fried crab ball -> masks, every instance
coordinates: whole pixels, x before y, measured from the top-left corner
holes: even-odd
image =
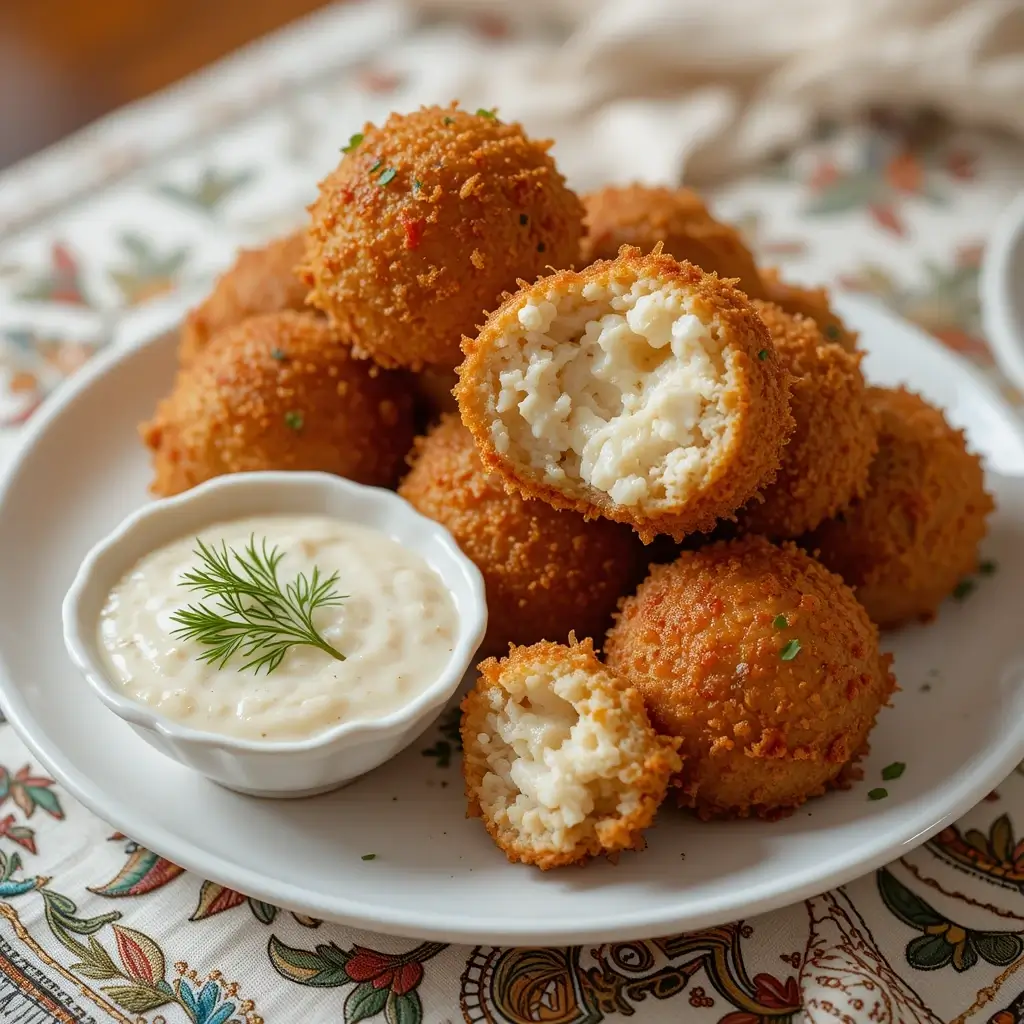
[[[879,422],[878,453],[871,466],[867,495],[834,518],[823,523],[802,542],[851,586],[871,617],[881,628],[893,628],[910,621],[931,619],[958,582],[977,568],[979,545],[986,533],[986,518],[995,506],[985,489],[981,459],[967,451],[963,433],[949,426],[941,412],[910,391],[871,388],[868,396]]]
[[[651,824],[672,775],[681,768],[675,741],[654,733],[640,695],[607,670],[596,657],[591,639],[578,644],[571,635],[569,646],[548,642],[512,648],[507,658],[483,661],[478,682],[462,703],[463,770],[470,817],[481,817],[489,833],[510,861],[533,864],[543,869],[582,863],[601,853],[613,858],[621,849],[644,849],[643,831]]]
[[[171,394],[159,404],[153,419],[139,428],[144,442],[152,450],[155,475],[151,490],[161,497],[179,493],[211,478],[232,472],[268,470],[318,470],[344,476],[364,484],[391,486],[396,482],[414,435],[412,404],[405,375],[385,372],[353,358],[350,349],[326,321],[308,314],[287,311],[249,319],[220,333],[179,372]]]
[[[751,535],[684,553],[672,564],[655,567],[634,596],[625,600],[606,642],[608,668],[642,693],[653,725],[661,733],[679,738],[683,767],[676,781],[678,802],[705,817],[757,815],[774,818],[826,790],[862,753],[877,714],[896,686],[889,669],[890,656],[879,654],[877,630],[844,582],[790,542],[780,547],[759,536]]]
[[[692,190],[632,185],[625,187],[607,187],[583,197],[586,233],[581,244],[581,265],[586,266],[598,259],[615,259],[622,245],[626,243],[648,253],[661,241],[665,253],[723,278],[739,279],[739,286],[750,298],[764,298],[766,293],[753,257],[737,230],[713,218],[700,197]]]
[[[541,501],[529,501],[505,491],[500,478],[486,472],[480,462],[471,436],[455,416],[446,416],[424,437],[417,439],[410,472],[398,490],[419,512],[445,526],[483,575],[489,611],[488,631],[482,649],[485,654],[504,652],[510,643],[527,644],[547,638],[565,637],[572,628],[593,636],[604,635],[620,595],[633,587],[642,574],[642,548],[629,528],[606,521],[586,522],[578,513],[556,510]]]
[[[261,248],[240,251],[234,264],[218,279],[211,294],[187,316],[182,327],[179,349],[179,365],[186,366],[215,334],[252,316],[286,310],[301,310],[305,308],[306,288],[295,272],[304,254],[304,237],[302,231],[273,241]]]
[[[581,272],[564,271],[527,286],[503,301],[475,340],[464,339],[466,355],[456,392],[462,417],[475,436],[485,466],[496,471],[525,496],[539,497],[555,506],[631,524],[646,542],[661,532],[677,537],[712,528],[717,518],[730,516],[774,477],[792,421],[788,406],[788,378],[775,353],[769,334],[745,296],[729,283],[657,252],[647,256],[625,245],[616,260],[598,262]]]
[[[781,467],[774,481],[738,515],[741,529],[779,539],[798,537],[864,494],[871,463],[877,448],[876,425],[860,366],[861,356],[826,341],[812,319],[786,313],[774,304],[754,300],[754,306],[771,334],[779,361],[791,377],[791,410],[796,425],[782,455]]]
[[[794,285],[782,281],[776,268],[762,268],[760,272],[768,300],[776,304],[788,313],[805,316],[815,320],[827,341],[834,342],[850,352],[856,351],[858,334],[848,329],[840,318],[831,309],[828,291],[823,288],[807,288]]]
[[[452,106],[428,107],[407,115],[393,114],[381,128],[368,123],[352,140],[339,166],[320,185],[319,198],[311,205],[304,278],[310,287],[309,301],[329,315],[352,339],[358,354],[369,356],[383,366],[454,368],[460,360],[459,341],[520,277],[531,280],[548,267],[566,267],[576,261],[582,227],[582,205],[558,171],[548,152],[550,142],[530,140],[518,124],[503,123],[491,112],[468,113]]]

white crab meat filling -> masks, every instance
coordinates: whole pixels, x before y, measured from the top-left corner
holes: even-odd
[[[540,662],[527,671],[518,671],[509,691],[496,686],[490,693],[490,710],[486,717],[486,730],[477,737],[489,769],[482,779],[479,797],[483,814],[500,825],[508,825],[536,847],[560,852],[573,850],[579,842],[596,835],[600,841],[603,821],[614,822],[636,810],[642,797],[635,785],[641,776],[650,738],[644,723],[635,722],[621,710],[616,692],[596,687],[589,673],[578,669],[555,669]]]
[[[545,300],[527,302],[518,312],[519,329],[503,338],[497,350],[497,393],[491,437],[497,451],[525,461],[549,484],[582,483],[606,494],[617,504],[642,508],[668,507],[687,500],[705,479],[709,468],[727,441],[732,419],[729,410],[733,376],[717,322],[704,320],[692,311],[693,300],[684,288],[642,278],[633,284],[588,282],[578,293],[550,294]]]

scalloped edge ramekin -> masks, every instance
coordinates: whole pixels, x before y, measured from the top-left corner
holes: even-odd
[[[398,494],[319,472],[260,472],[221,476],[178,496],[152,502],[130,516],[89,551],[65,597],[62,609],[64,638],[69,655],[99,699],[148,743],[169,757],[228,788],[251,795],[281,797],[310,795],[331,790],[381,765],[420,736],[455,693],[486,633],[487,609],[482,576],[443,527],[418,513]],[[439,678],[405,708],[379,719],[344,723],[304,740],[271,742],[236,738],[198,730],[170,719],[125,695],[109,678],[99,649],[98,630],[100,615],[111,589],[140,558],[168,543],[221,522],[252,516],[277,514],[322,515],[377,529],[421,556],[440,575],[457,609],[458,631],[451,657]]]

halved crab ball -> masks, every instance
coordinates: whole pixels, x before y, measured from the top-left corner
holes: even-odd
[[[463,770],[470,817],[480,817],[492,837],[510,861],[533,864],[543,869],[582,863],[599,854],[613,856],[623,849],[643,849],[643,831],[649,826],[666,793],[670,777],[681,767],[675,740],[655,734],[639,693],[610,672],[595,656],[591,639],[578,644],[571,635],[569,646],[547,642],[511,649],[506,659],[489,659],[480,665],[480,679],[462,703]]]
[[[540,498],[555,506],[631,524],[646,542],[661,532],[679,539],[691,532],[711,530],[719,518],[729,517],[774,477],[792,422],[788,401],[789,377],[776,356],[770,335],[745,295],[730,283],[656,251],[649,256],[625,245],[615,260],[597,262],[582,272],[564,271],[523,286],[491,315],[476,339],[464,339],[465,358],[456,392],[462,418],[474,435],[484,464],[526,497]]]

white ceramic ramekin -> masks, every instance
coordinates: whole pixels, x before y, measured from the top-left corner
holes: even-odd
[[[483,637],[488,617],[482,577],[444,528],[419,514],[394,492],[357,484],[333,475],[305,472],[263,472],[222,476],[176,497],[151,503],[133,514],[89,552],[63,602],[63,628],[67,650],[98,698],[156,749],[224,786],[251,795],[281,797],[309,795],[330,790],[382,764],[413,741],[432,723],[459,685]],[[266,514],[325,515],[376,528],[424,558],[442,578],[456,606],[459,627],[451,658],[437,681],[403,709],[376,720],[345,723],[305,740],[267,742],[234,738],[195,729],[169,719],[123,694],[109,679],[99,650],[98,623],[109,591],[141,557],[170,542],[222,521]]]
[[[984,334],[1002,370],[1018,388],[1024,390],[1024,193],[1021,193],[1001,215],[986,245],[979,285]]]

